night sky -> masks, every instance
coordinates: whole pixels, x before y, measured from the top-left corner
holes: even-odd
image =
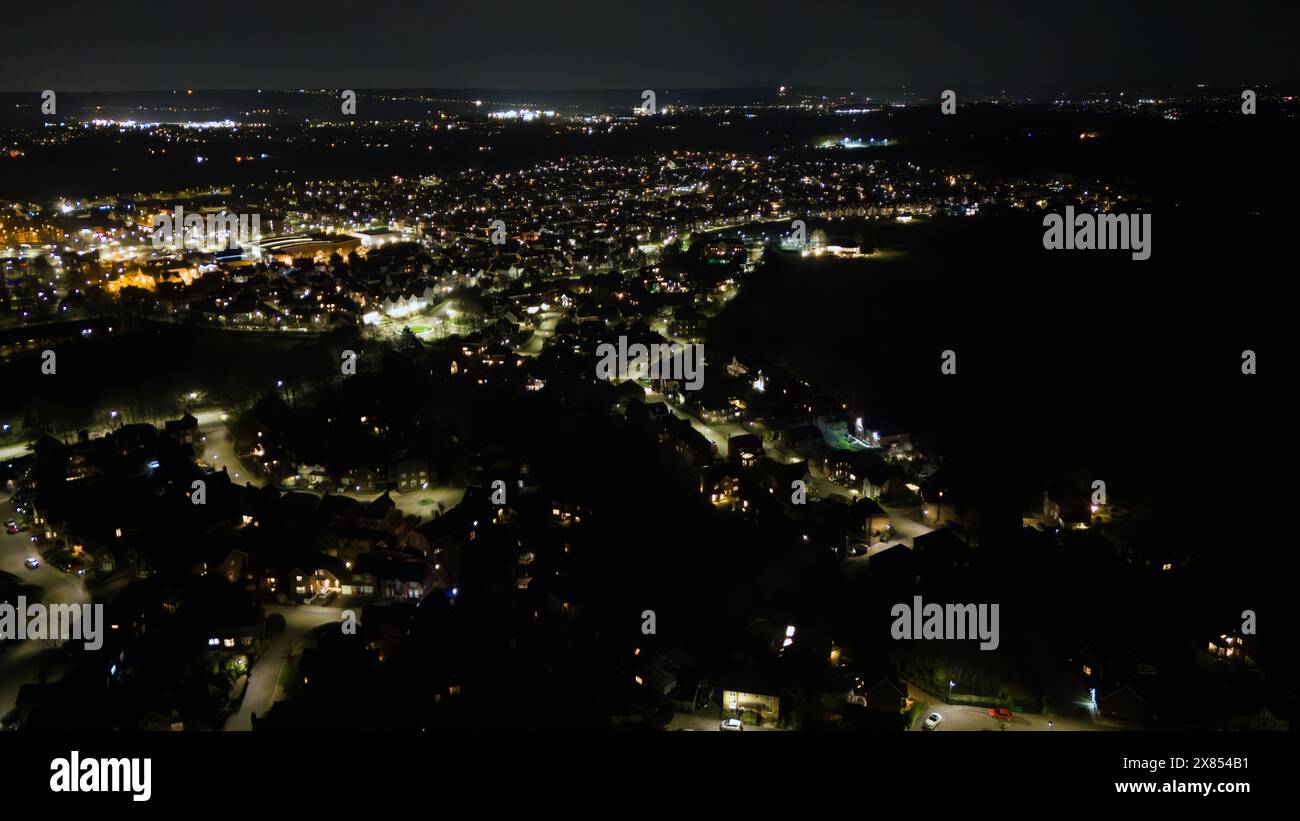
[[[1300,78],[1295,40],[1300,8],[1297,2],[1219,3],[1197,2],[928,2],[713,0],[582,0],[575,2],[492,0],[472,4],[391,0],[246,3],[119,3],[72,1],[6,5],[0,90],[133,90],[187,88],[439,88],[574,89],[796,86],[963,88],[982,92],[1045,93],[1122,87],[1137,90],[1180,84],[1288,84]]]

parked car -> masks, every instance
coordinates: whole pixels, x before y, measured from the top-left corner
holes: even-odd
[[[942,715],[937,712],[933,712],[925,720],[922,727],[927,730],[935,730],[940,723],[944,720]]]
[[[722,731],[743,731],[743,724],[739,719],[732,718],[721,721],[718,729]]]
[[[1013,718],[1013,714],[1008,709],[1002,708],[991,708],[988,712],[989,716],[998,720],[1010,722]]]
[[[9,535],[13,535],[19,533],[19,527],[17,523],[14,519],[9,519],[4,522],[5,530]]]
[[[0,718],[0,731],[16,731],[21,729],[25,723],[22,710],[16,707]]]
[[[39,561],[35,558],[27,558],[24,563],[27,568],[33,570],[37,569],[39,566]]]

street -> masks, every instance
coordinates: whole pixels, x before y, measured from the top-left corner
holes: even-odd
[[[987,707],[947,704],[908,684],[909,697],[918,702],[924,702],[930,705],[925,714],[916,721],[913,731],[922,731],[924,718],[934,711],[943,715],[943,720],[934,731],[1002,731],[1004,722],[989,716]],[[1105,725],[1066,716],[1015,713],[1011,722],[1006,723],[1006,731],[1094,731],[1114,729]]]
[[[80,579],[60,571],[42,560],[40,566],[32,571],[23,564],[28,557],[40,557],[30,539],[31,530],[12,535],[0,531],[0,571],[12,574],[24,583],[40,587],[40,601],[47,604],[82,604],[90,600]],[[47,641],[31,640],[12,644],[0,656],[0,717],[15,707],[20,685],[39,682],[42,665],[56,665],[62,655],[54,644]],[[0,519],[19,518],[13,509],[9,493],[0,493]]]
[[[693,714],[681,711],[676,711],[673,718],[664,729],[670,731],[698,731],[721,732],[720,725],[722,718],[720,709],[712,707]],[[774,726],[756,726],[745,724],[742,732],[775,732],[780,730]]]

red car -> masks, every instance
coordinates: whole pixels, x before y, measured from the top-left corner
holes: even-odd
[[[1013,718],[1013,714],[1008,710],[1004,708],[991,708],[988,712],[989,716],[998,720],[1010,722]]]

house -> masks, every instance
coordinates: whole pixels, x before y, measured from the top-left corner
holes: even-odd
[[[895,467],[885,462],[878,451],[850,451],[837,450],[829,452],[822,461],[822,471],[829,479],[858,492],[864,497],[878,501],[885,500],[905,499],[913,495],[904,478],[899,475]]]
[[[340,480],[344,490],[351,490],[355,492],[372,492],[384,489],[388,478],[388,472],[386,468],[379,468],[368,466],[360,465],[350,467],[344,470]]]
[[[807,461],[800,461],[789,463],[781,463],[772,458],[764,457],[759,460],[757,465],[759,478],[762,483],[771,493],[784,500],[789,500],[796,480],[807,483],[810,478]]]
[[[386,484],[400,492],[419,490],[427,487],[429,480],[429,460],[411,455],[407,455],[389,462],[386,469]]]
[[[678,679],[672,670],[668,669],[668,660],[664,653],[656,652],[635,668],[635,681],[640,685],[647,687],[657,694],[667,696],[678,688]]]
[[[321,497],[317,510],[317,516],[328,525],[334,525],[349,524],[354,522],[363,503],[351,497],[333,494],[327,492]]]
[[[644,402],[646,394],[645,389],[638,383],[632,380],[625,380],[612,387],[615,399],[615,408],[621,410],[627,409],[632,401]]]
[[[181,589],[164,601],[164,606],[170,613],[179,613],[178,619],[194,640],[212,652],[218,652],[251,648],[263,638],[265,622],[262,608],[253,602],[244,590],[229,583],[224,579],[209,575],[190,577]]]
[[[932,531],[913,538],[913,552],[922,566],[929,570],[950,570],[969,566],[973,552],[969,544],[953,530],[944,528]]]
[[[746,375],[751,371],[750,367],[739,361],[737,356],[733,355],[730,361],[726,364],[725,368],[728,374],[738,378]]]
[[[799,424],[780,431],[777,437],[777,443],[783,447],[801,452],[808,451],[824,443],[825,439],[820,428],[813,424]]]
[[[194,567],[191,573],[195,575],[204,575],[211,573],[218,575],[233,584],[244,577],[249,563],[249,554],[238,548],[219,548],[206,559]]]
[[[752,467],[763,455],[763,447],[761,438],[754,434],[742,434],[728,438],[727,444],[727,457],[729,461],[734,462],[745,468]]]
[[[861,531],[867,538],[869,544],[889,538],[892,534],[893,528],[890,515],[878,504],[870,498],[861,498],[853,503],[850,514],[852,527],[861,526]]]
[[[96,545],[83,548],[83,553],[89,561],[92,569],[105,576],[113,573],[117,567],[117,558],[112,549],[105,545]]]
[[[645,411],[647,418],[652,422],[654,422],[673,417],[670,407],[664,402],[655,402],[646,404]]]
[[[693,466],[705,465],[712,461],[716,453],[716,447],[686,419],[671,417],[661,422],[660,441],[670,445],[687,463]]]
[[[1207,650],[1210,655],[1225,662],[1252,668],[1256,666],[1253,647],[1254,642],[1236,632],[1228,634],[1224,634],[1209,641]]]
[[[153,576],[156,571],[153,561],[145,552],[132,547],[127,547],[123,552],[123,561],[118,563],[126,568],[128,578],[135,579],[147,579]]]
[[[419,558],[383,551],[359,556],[354,565],[354,592],[395,601],[419,600],[443,586],[433,565]]]
[[[299,487],[317,488],[323,485],[328,486],[335,484],[329,471],[324,465],[304,463],[299,463],[290,481],[302,482]]]
[[[325,592],[344,593],[344,582],[350,580],[346,563],[338,558],[321,554],[317,554],[288,571],[289,590],[296,597],[304,597]]]
[[[919,568],[919,564],[912,550],[901,544],[897,543],[884,549],[867,559],[869,580],[874,584],[882,584],[887,586],[902,585],[909,585],[916,579]]]
[[[1132,566],[1158,572],[1176,571],[1187,566],[1191,560],[1191,554],[1185,539],[1173,538],[1166,526],[1143,518],[1118,518],[1094,528],[1118,559]]]
[[[1096,703],[1098,713],[1103,716],[1128,721],[1141,721],[1146,718],[1148,702],[1130,686],[1125,685],[1106,696],[1097,698]]]
[[[859,704],[873,710],[894,713],[901,713],[907,711],[909,702],[905,686],[899,682],[887,677],[881,678],[872,685],[867,678],[859,677],[856,681],[849,699],[850,703]]]
[[[938,487],[932,482],[928,482],[921,487],[923,518],[928,522],[937,526],[941,526],[951,523],[973,530],[979,523],[978,509],[969,501],[971,494],[964,491]]]
[[[903,451],[912,451],[914,446],[912,434],[907,432],[900,432],[881,435],[875,438],[880,447],[887,449],[897,449]]]
[[[182,444],[194,445],[200,441],[198,422],[196,418],[187,411],[179,420],[169,420],[164,423],[164,430],[167,435],[171,436]]]
[[[730,422],[739,422],[741,418],[741,408],[730,396],[725,393],[717,391],[710,387],[703,392],[699,392],[691,397],[691,403],[697,411],[700,419],[706,424],[715,425]]]
[[[1289,710],[1283,709],[1278,703],[1272,706],[1262,705],[1256,709],[1252,708],[1243,712],[1235,711],[1230,720],[1230,727],[1234,730],[1284,732],[1290,731]]]
[[[705,466],[700,472],[700,492],[716,506],[733,507],[740,502],[740,465],[728,462],[719,462]]]
[[[775,725],[779,719],[781,698],[772,692],[762,692],[770,688],[757,686],[740,681],[733,677],[721,677],[720,698],[724,714],[758,723]]]

